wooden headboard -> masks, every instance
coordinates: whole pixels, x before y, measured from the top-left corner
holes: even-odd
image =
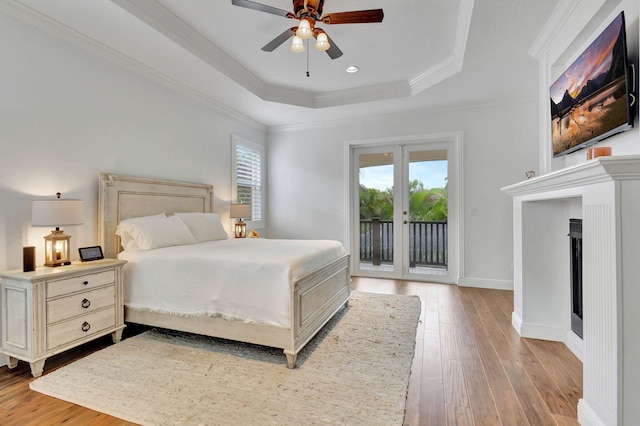
[[[125,219],[162,213],[183,212],[213,212],[213,185],[135,177],[101,172],[100,177],[98,221],[99,225],[98,236],[106,258],[115,258],[121,250],[120,239],[115,233],[118,223]]]

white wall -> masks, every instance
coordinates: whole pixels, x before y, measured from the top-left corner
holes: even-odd
[[[494,287],[511,287],[513,282],[512,261],[512,200],[500,191],[501,187],[523,180],[525,171],[536,168],[538,161],[538,118],[536,101],[513,104],[480,106],[456,110],[415,112],[393,117],[377,117],[367,121],[335,123],[329,125],[270,129],[268,141],[269,147],[268,228],[270,237],[285,238],[331,238],[345,242],[348,228],[347,207],[348,176],[345,164],[345,141],[438,133],[463,130],[463,204],[464,240],[461,284]],[[472,208],[478,212],[477,216],[469,216]]]
[[[539,88],[539,107],[542,112],[540,148],[541,156],[539,169],[544,172],[548,172],[583,163],[586,159],[586,150],[580,150],[565,156],[552,158],[549,107],[549,87],[573,62],[613,20],[623,10],[625,15],[628,62],[635,65],[635,91],[636,101],[632,109],[634,117],[634,127],[630,130],[601,141],[593,146],[609,146],[612,150],[612,155],[629,155],[640,154],[640,130],[638,116],[638,99],[639,47],[639,2],[635,0],[563,0],[559,5],[554,16],[555,20],[542,31],[531,50],[531,54],[539,61],[541,78]]]
[[[64,229],[72,238],[72,256],[77,257],[77,247],[97,244],[98,175],[101,171],[140,176],[182,180],[214,184],[215,194],[214,207],[230,230],[228,207],[231,191],[231,134],[262,144],[267,140],[264,127],[224,114],[218,109],[190,99],[114,65],[93,54],[0,13],[0,49],[2,62],[0,76],[0,270],[22,268],[22,245],[36,245],[37,265],[44,262],[42,237],[51,229],[31,227],[31,200],[40,197],[53,197],[58,190],[64,197],[84,199],[85,224]]]

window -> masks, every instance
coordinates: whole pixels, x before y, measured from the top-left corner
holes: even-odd
[[[264,153],[263,147],[257,144],[232,136],[233,168],[232,185],[235,202],[251,204],[252,217],[247,222],[249,228],[264,228],[264,223],[263,197],[264,189],[264,167],[263,163]]]

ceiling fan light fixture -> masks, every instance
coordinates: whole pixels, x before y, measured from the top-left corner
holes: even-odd
[[[306,40],[312,37],[313,33],[309,22],[307,19],[301,19],[298,27],[296,31],[296,36],[304,40]]]
[[[317,36],[316,38],[315,49],[321,51],[325,51],[329,49],[330,47],[330,43],[328,42],[328,38],[325,32],[320,32]]]
[[[301,53],[305,51],[305,48],[304,43],[302,39],[296,35],[292,39],[292,43],[290,47],[290,51],[294,53]]]

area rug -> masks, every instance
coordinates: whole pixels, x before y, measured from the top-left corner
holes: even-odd
[[[353,292],[349,306],[337,314],[299,354],[297,369],[288,369],[282,350],[166,330],[154,329],[124,340],[32,381],[29,386],[36,391],[132,422],[147,425],[299,425],[303,424],[358,425],[402,425],[410,370],[414,353],[416,329],[420,312],[420,300],[416,297]]]

